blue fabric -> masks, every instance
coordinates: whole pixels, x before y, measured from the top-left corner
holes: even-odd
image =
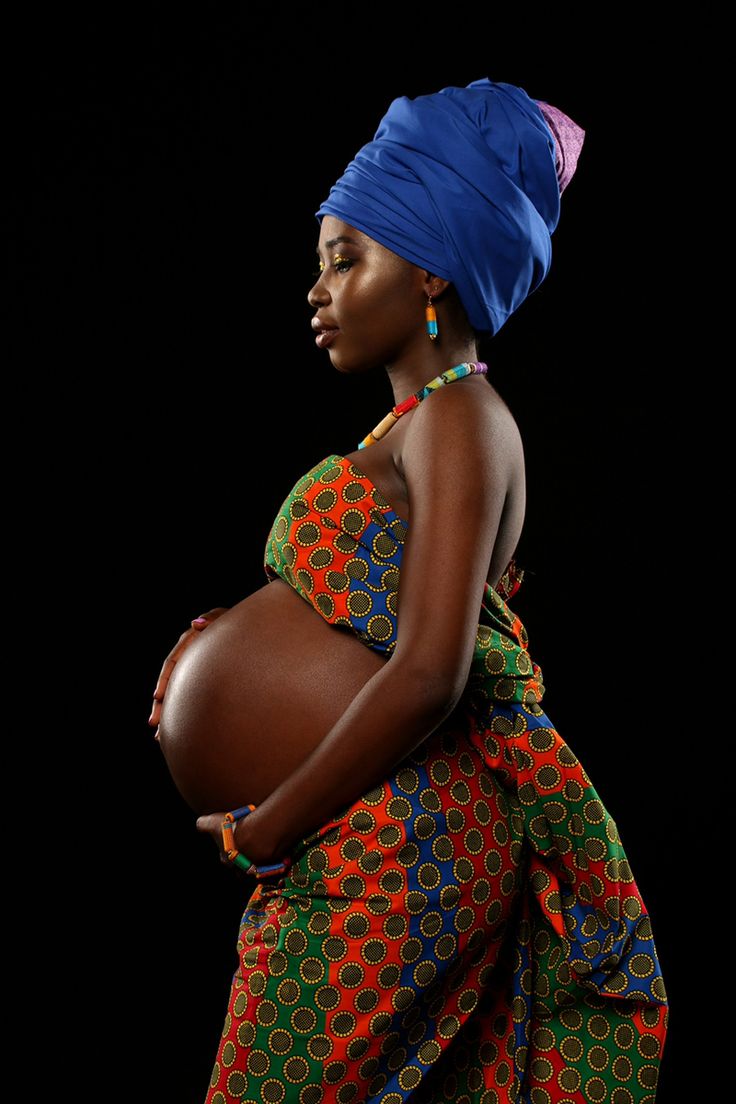
[[[347,223],[405,259],[453,283],[475,331],[494,334],[547,275],[552,261],[551,236],[559,221],[560,205],[554,138],[537,103],[520,87],[483,78],[463,87],[445,87],[439,92],[414,98],[400,97],[392,102],[373,139],[358,152],[316,213],[319,223],[328,213]]]

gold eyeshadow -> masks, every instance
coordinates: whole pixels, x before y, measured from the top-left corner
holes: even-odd
[[[352,259],[340,254],[334,254],[332,261],[333,265],[345,262],[352,263]],[[319,266],[317,271],[313,274],[320,275],[324,270],[324,266],[322,262],[318,262]]]

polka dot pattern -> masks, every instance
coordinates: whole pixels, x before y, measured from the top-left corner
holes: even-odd
[[[522,1100],[537,1104],[637,1104],[654,1100],[669,1011],[649,918],[613,821],[580,763],[543,711],[541,670],[529,658],[525,628],[506,605],[522,580],[512,561],[498,589],[487,588],[479,622],[476,653],[462,706],[383,782],[296,845],[288,874],[258,883],[243,914],[237,946],[238,961],[206,1104],[248,1102],[427,1104],[509,1104]],[[390,657],[395,641],[401,550],[408,528],[364,474],[346,459],[331,454],[299,481],[278,513],[266,546],[266,572],[284,578],[331,623],[347,625],[370,647]]]

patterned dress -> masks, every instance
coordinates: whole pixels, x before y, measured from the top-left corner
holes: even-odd
[[[460,707],[384,781],[296,845],[288,874],[257,884],[240,923],[237,967],[206,1104],[246,1101],[261,1104],[403,1104],[630,1104],[654,1100],[668,1020],[668,1005],[650,920],[613,822],[582,766],[542,709],[542,671],[529,655],[526,629],[507,604],[523,580],[512,559],[499,585],[485,588],[471,673]],[[388,660],[396,644],[399,579],[407,524],[355,463],[331,453],[297,481],[278,512],[265,547],[265,574],[286,580],[327,622],[347,628]]]

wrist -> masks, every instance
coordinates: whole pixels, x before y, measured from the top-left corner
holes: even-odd
[[[233,834],[236,849],[258,867],[279,862],[284,856],[278,849],[278,841],[272,838],[268,830],[268,823],[263,823],[259,817],[257,807],[252,813],[235,823]]]

